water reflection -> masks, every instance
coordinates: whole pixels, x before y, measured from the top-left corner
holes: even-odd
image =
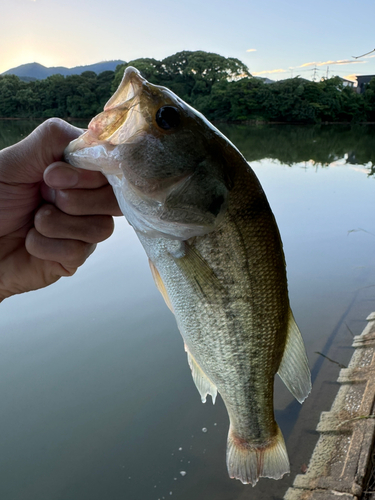
[[[224,124],[218,124],[218,128],[237,146],[249,162],[259,161],[265,158],[277,160],[281,163],[291,166],[296,163],[309,162],[315,165],[327,166],[338,159],[345,159],[345,163],[356,165],[366,165],[370,175],[374,175],[375,163],[375,125],[326,125],[306,126],[284,125],[261,125],[257,126]],[[40,122],[35,121],[17,120],[0,120],[0,149],[13,144],[28,135]],[[73,125],[83,128],[87,127],[87,121],[75,121]]]
[[[277,160],[281,163],[291,166],[296,163],[307,162],[319,165],[326,166],[339,159],[344,158],[346,163],[356,165],[366,165],[370,174],[374,174],[375,156],[375,126],[367,125],[298,126],[288,125],[270,125],[251,127],[244,125],[219,125],[220,130],[239,148],[249,162],[258,161],[265,158]]]
[[[123,500],[154,500],[171,497],[180,500],[216,500],[281,499],[294,477],[308,462],[317,437],[315,430],[321,411],[329,409],[337,390],[336,381],[340,366],[315,353],[320,352],[345,366],[350,358],[352,338],[363,330],[366,316],[375,309],[375,274],[374,183],[368,176],[374,163],[373,127],[252,127],[223,125],[222,129],[250,161],[265,190],[281,231],[286,255],[291,304],[306,343],[314,384],[312,393],[302,406],[296,403],[280,381],[276,380],[275,406],[277,419],[286,439],[292,474],[279,481],[261,480],[254,490],[228,478],[225,466],[225,452],[228,418],[222,402],[202,404],[192,381],[182,343],[173,318],[153,284],[145,254],[132,230],[122,218],[117,220],[115,234],[101,245],[74,277],[62,280],[46,289],[10,299],[1,303],[0,326],[0,428],[0,497],[9,500],[50,498],[56,500]],[[14,143],[33,129],[35,124],[0,122],[1,147]]]
[[[41,122],[36,120],[0,120],[0,150],[15,143],[20,141],[33,131]],[[77,121],[73,123],[77,127],[87,127],[87,121]]]

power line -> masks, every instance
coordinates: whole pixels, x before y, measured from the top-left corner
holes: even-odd
[[[372,53],[375,52],[375,49],[374,49],[369,52],[359,56],[351,56],[355,59],[357,59],[363,57]]]

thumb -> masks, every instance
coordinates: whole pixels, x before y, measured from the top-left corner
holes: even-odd
[[[53,118],[47,120],[40,125],[27,137],[15,145],[2,150],[0,156],[0,181],[8,183],[36,183],[42,181],[44,170],[52,163],[62,159],[64,149],[68,145],[70,141],[76,138],[83,133],[83,131],[58,118]]]

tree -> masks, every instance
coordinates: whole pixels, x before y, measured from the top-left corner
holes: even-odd
[[[209,96],[199,97],[194,101],[194,105],[211,120],[235,121],[254,120],[265,119],[265,110],[264,103],[268,98],[267,86],[259,79],[246,77],[236,81],[229,81],[223,80],[213,85]]]
[[[69,84],[71,91],[66,101],[68,116],[76,118],[86,118],[95,116],[97,114],[99,106],[98,98],[96,94],[97,80],[96,74],[92,72],[84,72],[83,74],[67,76],[65,81]]]
[[[0,77],[0,116],[5,117],[13,117],[18,116],[18,106],[16,96],[17,92],[24,86],[22,85],[28,85],[22,83],[20,79],[14,75],[5,75]]]
[[[105,71],[97,75],[95,92],[97,97],[98,105],[97,113],[102,112],[103,108],[106,103],[110,98],[113,93],[111,90],[112,83],[115,75],[114,71]]]
[[[63,118],[67,116],[67,99],[72,91],[65,77],[59,74],[48,77],[47,79],[36,82],[39,93],[38,91],[41,100],[42,112],[43,117],[47,118],[55,116]]]
[[[366,120],[366,116],[365,103],[362,95],[358,94],[348,87],[344,87],[342,90],[342,101],[340,111],[338,114],[338,120],[343,121],[349,121],[358,122]]]
[[[15,100],[17,101],[18,113],[19,116],[27,116],[25,117],[35,116],[39,114],[41,101],[39,97],[37,92],[35,92],[35,86],[28,84],[24,88],[20,88],[17,92],[15,96]]]
[[[368,84],[364,94],[357,94],[350,88],[344,86],[341,79],[337,77],[327,79],[317,83],[306,80],[299,77],[266,84],[260,79],[251,77],[247,67],[237,59],[224,57],[218,54],[201,51],[181,51],[160,61],[150,58],[140,58],[118,66],[115,72],[106,71],[98,75],[91,71],[87,71],[79,75],[64,76],[57,74],[43,80],[25,82],[13,75],[0,76],[0,117],[35,117],[90,118],[100,112],[121,81],[125,68],[130,65],[135,66],[147,80],[154,84],[166,86],[207,116],[210,120],[231,121],[258,120],[303,123],[311,123],[343,121],[348,122],[375,121],[375,78]]]
[[[182,51],[166,58],[162,60],[162,65],[165,71],[163,77],[166,81],[162,82],[183,98],[190,101],[199,96],[205,95],[209,95],[213,86],[220,81],[231,81],[251,76],[246,66],[240,60],[233,58],[226,58],[218,54],[201,51]]]
[[[310,85],[312,82],[297,77],[295,78],[283,80],[276,82],[270,86],[275,99],[274,106],[272,113],[268,110],[269,119],[276,121],[315,123],[317,120],[317,107],[315,102],[309,102],[308,98],[309,92],[311,95],[311,89]]]
[[[368,85],[366,87],[364,95],[365,106],[366,110],[367,120],[373,122],[375,122],[375,78],[372,78]]]
[[[124,72],[127,67],[130,66],[134,67],[139,70],[142,76],[146,79],[152,83],[156,84],[160,84],[160,75],[163,71],[161,62],[155,59],[151,58],[140,58],[131,61],[127,63],[117,66],[112,84],[112,92],[115,92],[119,85],[123,77]]]
[[[116,90],[121,81],[125,69],[129,66],[133,66],[139,70],[142,76],[152,83],[168,87],[179,96],[185,100],[192,103],[197,98],[209,95],[213,86],[217,83],[223,81],[231,81],[250,76],[248,69],[242,62],[234,58],[226,58],[217,54],[200,51],[182,51],[166,58],[161,61],[149,58],[140,58],[118,66],[115,72],[115,76],[112,83],[112,93]]]

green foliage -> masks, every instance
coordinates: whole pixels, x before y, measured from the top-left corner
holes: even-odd
[[[236,58],[226,58],[217,54],[201,51],[181,51],[160,61],[150,58],[140,58],[118,66],[115,72],[106,71],[98,75],[91,71],[71,76],[54,75],[44,80],[22,81],[14,75],[0,76],[0,117],[33,117],[44,118],[55,116],[66,118],[91,118],[102,110],[104,105],[120,84],[125,68],[130,65],[136,67],[146,79],[155,84],[165,86],[169,88],[213,121],[263,121],[312,124],[326,122],[352,122],[375,121],[375,78],[368,84],[364,94],[356,94],[350,87],[344,87],[340,78],[336,77],[316,83],[298,77],[279,81],[272,84],[265,84],[263,80],[251,76],[246,66]]]
[[[112,71],[104,71],[97,76],[96,81],[96,85],[95,92],[97,97],[98,105],[96,113],[102,112],[104,106],[111,96],[112,95],[111,88],[115,73]]]
[[[352,122],[375,121],[375,84],[368,88],[365,95],[357,94],[353,89],[343,86],[341,80],[337,77],[317,83],[299,78],[288,79],[279,81],[272,84],[265,84],[262,80],[249,77],[245,77],[237,81],[221,81],[213,86],[209,95],[203,99],[199,98],[195,99],[194,106],[212,120],[235,121],[262,121],[311,124],[325,122]]]
[[[117,66],[113,80],[111,89],[113,94],[121,82],[125,70],[127,66],[132,66],[136,68],[141,72],[142,76],[152,83],[159,84],[158,76],[161,70],[161,62],[154,59],[148,58],[138,58],[140,59],[133,60],[128,63]]]
[[[142,58],[131,61],[128,63],[117,67],[111,91],[115,91],[121,80],[126,67],[131,66],[135,67],[141,72],[142,76],[152,83],[168,87],[178,95],[189,102],[193,102],[195,98],[205,95],[209,95],[213,86],[218,82],[225,81],[234,80],[242,76],[250,76],[247,68],[240,60],[233,58],[226,58],[217,54],[200,51],[181,51],[160,61],[148,58]]]
[[[26,87],[26,84],[23,84],[19,78],[13,75],[6,75],[0,78],[0,107],[2,116],[7,117],[18,116],[18,102],[16,96],[18,91]]]
[[[92,117],[102,110],[105,103],[111,96],[111,85],[115,72],[107,71],[97,75],[93,72],[87,71],[79,75],[73,75],[65,77],[59,74],[53,75],[44,80],[25,82],[10,74],[0,78],[0,117],[30,117],[47,118],[55,116],[65,118],[83,118]]]
[[[197,98],[210,95],[214,85],[223,82],[232,81],[244,76],[250,76],[247,68],[242,62],[237,59],[224,57],[214,53],[209,53],[202,51],[183,51],[166,58],[162,61],[163,74],[161,76],[162,85],[163,84],[188,101],[193,102]]]
[[[368,85],[367,85],[364,96],[366,110],[369,121],[374,121],[375,123],[375,78],[372,78],[372,79]]]

